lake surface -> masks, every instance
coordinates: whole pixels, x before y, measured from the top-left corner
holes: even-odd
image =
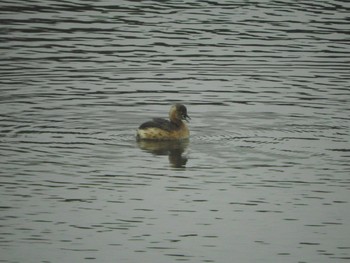
[[[0,119],[0,262],[160,262],[347,262],[350,258],[350,50],[349,20],[350,4],[345,1],[137,1],[24,1],[13,0],[1,2]],[[166,117],[171,105],[179,102],[186,104],[190,118],[191,140],[181,143],[136,143],[135,131],[141,123],[153,117]]]

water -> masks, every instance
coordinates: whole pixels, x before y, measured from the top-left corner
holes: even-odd
[[[0,121],[1,188],[0,195],[0,262],[233,262],[285,262],[347,262],[350,257],[349,193],[350,185],[349,103],[350,99],[349,42],[349,4],[343,1],[108,1],[11,1],[1,2]],[[154,117],[166,117],[170,104],[184,102],[192,119],[190,123],[191,137],[189,143],[138,144],[135,140],[135,130],[142,122]]]

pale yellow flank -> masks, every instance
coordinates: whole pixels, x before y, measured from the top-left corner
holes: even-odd
[[[161,140],[168,139],[185,139],[189,138],[189,131],[187,125],[183,123],[184,127],[178,130],[170,131],[163,130],[159,128],[138,129],[137,134],[140,140],[141,139]]]

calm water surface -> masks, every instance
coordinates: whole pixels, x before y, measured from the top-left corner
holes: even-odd
[[[350,4],[344,1],[109,1],[2,1],[0,8],[1,55],[0,66],[0,165],[0,262],[233,262],[277,262],[347,262],[350,258],[350,131],[350,82],[349,18]],[[134,135],[139,124],[153,117],[166,117],[170,104],[184,102],[192,119],[190,123],[191,137],[188,143],[136,143]]]

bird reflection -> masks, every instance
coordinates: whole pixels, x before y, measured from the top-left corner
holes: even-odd
[[[168,155],[170,165],[175,168],[178,168],[185,167],[188,160],[188,158],[183,154],[187,148],[189,143],[189,140],[177,141],[163,141],[139,140],[141,141],[137,141],[139,148],[143,150],[151,153],[157,155]]]

